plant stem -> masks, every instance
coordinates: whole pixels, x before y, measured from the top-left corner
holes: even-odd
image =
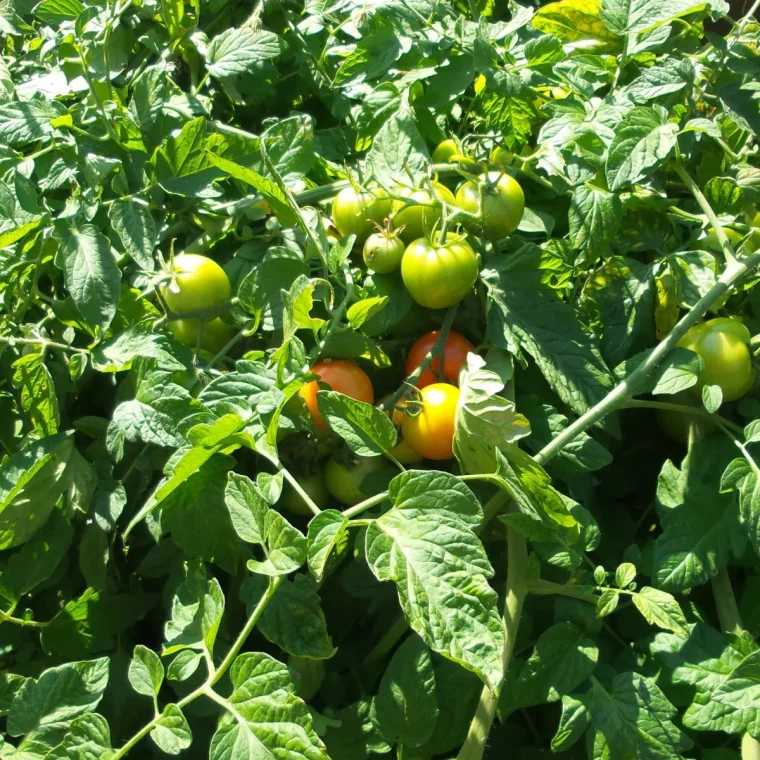
[[[25,627],[40,629],[44,628],[50,623],[17,618],[12,616],[12,614],[15,609],[15,605],[7,612],[0,611],[0,622],[6,622]]]
[[[41,338],[40,339],[28,338],[4,337],[0,337],[0,343],[4,343],[10,345],[18,344],[27,345],[40,345],[48,348],[65,352],[84,354],[91,354],[89,349],[75,347]]]
[[[245,625],[220,665],[215,671],[209,674],[209,678],[199,687],[179,701],[177,705],[180,709],[201,696],[206,696],[217,701],[223,699],[212,691],[212,687],[223,677],[234,661],[267,605],[283,581],[283,576],[269,578],[269,584],[264,594],[249,617]],[[115,754],[111,756],[110,760],[120,760],[127,755],[132,748],[155,728],[161,718],[159,714],[130,738]],[[228,703],[225,699],[222,704],[229,709]]]
[[[307,506],[315,516],[321,513],[321,509],[317,506],[311,498],[301,486],[293,475],[281,464],[279,464],[279,468],[290,485],[302,499]]]
[[[404,382],[395,392],[379,405],[379,408],[385,411],[392,409],[399,400],[404,394],[409,386],[414,386],[423,373],[430,365],[434,359],[443,353],[445,344],[455,317],[457,312],[458,305],[454,305],[447,310],[443,323],[436,341],[418,367],[406,378]]]
[[[241,340],[246,336],[246,329],[241,329],[232,337],[208,363],[205,368],[207,371],[211,369]]]
[[[760,264],[760,254],[756,253],[743,259],[728,263],[726,269],[715,284],[677,324],[665,339],[655,347],[643,363],[627,378],[618,385],[601,401],[578,418],[539,452],[534,457],[539,464],[545,464],[580,434],[603,419],[609,413],[619,408],[632,396],[646,388],[647,381],[660,363],[686,332],[708,312],[711,306],[733,286],[743,276]]]
[[[385,491],[355,505],[343,511],[343,515],[347,518],[351,519],[361,514],[384,501],[388,498],[388,492]]]
[[[525,539],[512,529],[507,527],[508,551],[508,565],[506,595],[503,619],[505,634],[505,643],[502,660],[504,673],[506,674],[514,648],[524,601],[527,591],[525,575],[526,575],[528,557]],[[498,704],[498,695],[486,685],[483,690],[466,738],[456,760],[482,760],[485,749],[485,744],[493,722]]]
[[[712,414],[702,407],[690,406],[675,403],[640,400],[627,400],[624,405],[625,408],[647,408],[658,409],[666,411],[671,411],[702,418],[716,422],[729,428],[743,436],[743,428],[717,414]]]
[[[538,580],[528,585],[528,593],[539,595],[560,595],[580,600],[596,605],[597,601],[599,597],[587,588],[570,583],[560,584],[542,580]]]
[[[362,667],[365,667],[381,659],[390,652],[409,628],[408,623],[402,614],[381,638],[378,642],[363,660]]]

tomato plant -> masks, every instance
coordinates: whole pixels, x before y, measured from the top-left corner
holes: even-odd
[[[752,368],[760,334],[760,131],[758,2],[631,0],[288,2],[34,0],[0,5],[0,756],[20,760],[178,758],[310,760],[533,760],[555,755],[578,760],[758,760],[760,756],[760,448],[760,390]]]
[[[524,193],[518,182],[508,174],[491,172],[479,182],[467,181],[460,186],[456,194],[456,205],[472,214],[480,216],[488,234],[496,238],[506,237],[516,230],[523,215],[525,203]],[[481,209],[481,191],[483,193]]]
[[[446,338],[443,350],[443,377],[441,378],[441,362],[440,358],[433,359],[428,368],[423,371],[416,383],[417,388],[421,388],[439,381],[439,378],[444,379],[451,384],[458,384],[460,370],[467,364],[467,354],[475,351],[475,346],[461,334],[451,330]],[[411,375],[422,363],[427,355],[434,347],[441,332],[436,330],[427,333],[416,340],[412,345],[406,358],[406,372],[407,376]]]
[[[450,459],[453,455],[453,441],[455,429],[455,416],[460,393],[455,386],[445,383],[434,383],[423,388],[420,392],[420,408],[414,416],[408,413],[401,425],[404,439],[412,449],[425,458],[436,460]]]
[[[311,415],[315,425],[319,428],[326,429],[327,425],[319,409],[317,395],[320,383],[337,392],[342,393],[352,398],[371,404],[374,400],[374,392],[371,380],[361,368],[351,361],[339,360],[326,360],[315,364],[312,368],[312,373],[318,376],[319,380],[312,381],[301,388],[300,393]]]
[[[478,258],[466,238],[460,237],[451,237],[446,242],[432,241],[426,238],[420,238],[411,243],[404,252],[401,264],[401,272],[404,284],[412,297],[419,304],[428,308],[437,309],[447,308],[459,302],[472,288],[477,278],[478,270]]]

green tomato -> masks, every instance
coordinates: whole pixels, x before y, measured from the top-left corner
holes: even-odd
[[[329,495],[323,472],[319,472],[311,475],[303,475],[295,478],[299,485],[319,509],[325,509],[329,501]],[[278,506],[294,515],[304,516],[311,515],[312,511],[297,491],[288,483],[283,489],[282,494],[278,502]]]
[[[682,412],[663,409],[656,409],[656,418],[662,430],[674,440],[684,444],[688,444],[691,427],[693,427],[695,439],[700,440],[707,436],[716,427],[712,421],[701,415],[690,415],[686,411]],[[701,408],[701,402],[694,398],[693,394],[685,391],[668,398],[668,402],[683,406],[686,410],[690,407]]]
[[[399,236],[407,244],[431,232],[442,216],[440,209],[421,205],[404,207],[404,201],[394,201],[393,228],[400,231]],[[397,194],[423,204],[431,203],[432,199],[430,193],[423,189],[413,190],[401,187],[397,189]],[[445,186],[437,182],[433,182],[433,188],[437,198],[451,206],[455,205],[455,198],[452,192]]]
[[[223,269],[213,260],[205,256],[197,254],[180,254],[173,259],[173,280],[161,287],[162,296],[171,310],[178,314],[208,309],[225,304],[231,297],[231,287],[229,279]]]
[[[381,232],[370,235],[365,242],[363,249],[363,257],[366,264],[373,271],[382,274],[388,273],[399,268],[404,251],[406,246],[399,236],[392,233]]]
[[[382,469],[386,466],[382,457],[359,457],[352,463],[347,465],[334,458],[329,460],[325,468],[324,476],[329,493],[336,499],[344,505],[351,506],[369,498],[370,494],[363,492],[361,486],[365,478],[372,473]]]
[[[232,337],[235,332],[235,328],[227,324],[221,318],[217,317],[206,321],[200,346],[202,350],[216,354],[223,348]],[[192,348],[197,347],[200,328],[200,319],[187,319],[169,322],[169,328],[173,335],[182,343]]]
[[[504,166],[510,166],[514,160],[514,156],[512,152],[506,148],[501,146],[496,146],[491,152],[489,158],[490,162],[503,165]]]
[[[481,219],[489,235],[498,239],[508,236],[516,230],[522,218],[525,206],[524,192],[518,182],[509,175],[491,171],[484,182],[467,181],[461,185],[456,194],[456,205],[472,214],[479,214],[480,188],[485,184],[485,193]]]
[[[371,192],[357,191],[352,185],[340,191],[334,199],[332,207],[332,219],[334,225],[342,237],[355,234],[359,244],[363,243],[375,229],[375,224],[379,225],[390,215],[392,207],[392,201],[386,197],[386,193],[381,188]]]
[[[455,139],[446,139],[439,144],[433,152],[432,157],[433,163],[451,163],[468,160],[463,154],[460,146]]]
[[[433,309],[447,308],[459,302],[472,288],[478,276],[478,258],[470,245],[465,238],[452,238],[445,243],[435,243],[425,238],[420,238],[411,243],[404,252],[401,265],[402,278],[409,293],[416,302],[425,307]]]
[[[733,401],[745,395],[753,384],[754,374],[751,364],[751,356],[748,346],[751,336],[746,326],[737,320],[726,318],[716,318],[694,326],[680,339],[677,345],[694,351],[703,359],[704,367],[699,383],[693,390],[700,395],[703,385],[716,385],[721,387],[724,401]]]

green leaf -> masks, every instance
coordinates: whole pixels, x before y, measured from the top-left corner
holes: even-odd
[[[597,601],[596,608],[596,617],[601,618],[605,617],[613,613],[619,604],[620,596],[617,590],[613,589],[605,589]]]
[[[189,649],[185,649],[178,652],[167,669],[167,678],[172,681],[184,681],[191,677],[197,670],[203,659],[202,655]]]
[[[760,695],[760,650],[756,650],[743,659],[709,693],[699,689],[692,704],[684,714],[683,720],[686,727],[697,730],[714,731],[722,731],[732,734],[747,732],[754,736],[760,735],[760,711],[757,706]]]
[[[678,603],[671,594],[645,585],[640,591],[633,594],[633,603],[649,623],[666,630],[678,632],[686,632],[687,621]]]
[[[64,738],[63,743],[64,751],[61,756],[67,760],[93,760],[93,758],[101,758],[107,760],[112,756],[110,729],[106,719],[96,713],[88,713],[74,720]],[[47,757],[52,758],[56,757],[55,750]]]
[[[398,441],[394,425],[386,413],[370,404],[365,403],[333,391],[318,391],[317,396],[319,409],[332,430],[346,441],[351,450],[360,456],[378,456],[394,447]]]
[[[89,661],[71,662],[45,670],[37,679],[28,678],[14,697],[8,718],[8,733],[12,736],[19,736],[45,730],[51,726],[66,727],[81,715],[93,711],[101,700],[109,678],[109,659],[106,657]]]
[[[183,371],[187,366],[175,356],[176,350],[167,337],[159,333],[147,332],[143,328],[135,326],[120,333],[110,340],[99,344],[93,350],[91,357],[94,368],[100,372],[119,372],[131,369],[135,360],[141,358],[155,360],[156,369],[171,371]],[[162,397],[154,391],[148,393],[148,398]],[[188,349],[187,356],[191,362],[191,353]],[[151,400],[142,402],[151,405]],[[142,394],[138,390],[138,397]]]
[[[35,100],[28,102],[17,102],[0,105],[0,143],[14,147],[18,147],[39,140],[50,137],[54,131],[51,122],[62,115],[55,104],[45,100]]]
[[[731,553],[741,554],[746,540],[741,526],[737,499],[732,494],[719,494],[718,479],[732,455],[730,443],[720,440],[708,439],[694,445],[679,471],[670,461],[665,463],[658,479],[657,496],[657,510],[663,533],[655,540],[653,562],[653,578],[660,589],[671,591],[684,590],[707,582],[728,565]]]
[[[116,200],[109,209],[109,218],[127,253],[139,267],[146,271],[154,271],[153,252],[157,242],[157,232],[154,221],[147,207],[132,198],[131,200]]]
[[[622,589],[626,588],[635,580],[637,573],[635,565],[631,563],[623,563],[617,567],[615,574],[615,584]]]
[[[551,742],[551,747],[554,752],[564,751],[572,747],[585,732],[590,722],[590,716],[582,701],[570,696],[562,696],[562,712],[557,731]]]
[[[704,363],[700,356],[694,352],[681,347],[676,347],[668,355],[658,370],[655,384],[651,391],[652,395],[665,394],[675,394],[695,386],[699,381],[704,368]]]
[[[387,296],[379,296],[377,297],[365,298],[354,303],[346,310],[346,318],[353,329],[357,330],[365,323],[385,308],[391,299]]]
[[[643,70],[641,74],[628,85],[624,89],[625,94],[637,103],[642,103],[692,87],[697,77],[696,71],[693,64],[687,59],[672,57],[667,59],[662,63]]]
[[[677,711],[654,682],[635,673],[621,673],[614,678],[609,691],[594,679],[591,691],[584,699],[593,727],[603,735],[607,743],[611,757],[627,757],[656,758],[664,760],[678,760],[682,757],[681,752],[690,748],[693,744],[672,721]]]
[[[175,704],[166,704],[156,726],[150,733],[151,738],[158,747],[166,754],[177,755],[190,746],[192,742],[192,733],[185,717],[180,708]]]
[[[366,557],[373,572],[380,581],[392,580],[396,583],[402,608],[410,625],[433,650],[475,672],[493,688],[498,688],[502,677],[501,653],[504,643],[496,596],[486,580],[494,573],[482,545],[472,529],[481,519],[480,506],[470,491],[457,479],[445,472],[405,472],[390,482],[389,495],[393,508],[371,524],[366,533]]]
[[[308,536],[307,559],[310,572],[319,583],[323,580],[331,557],[348,539],[348,519],[340,511],[333,509],[324,510],[310,521],[308,529]]]
[[[137,693],[145,696],[154,697],[158,696],[164,677],[164,668],[159,656],[149,649],[141,645],[137,645],[134,650],[133,657],[130,663],[128,673],[129,681],[132,687]]]
[[[13,363],[14,370],[13,381],[15,386],[20,392],[21,406],[29,416],[35,429],[40,436],[50,436],[58,432],[60,420],[59,406],[54,382],[41,354],[36,352],[22,356]]]
[[[507,675],[499,706],[500,712],[504,714],[518,709],[560,700],[581,685],[593,672],[597,664],[599,653],[597,646],[584,631],[571,622],[560,622],[546,629],[539,637],[528,661],[513,660]]]
[[[230,28],[216,36],[210,41],[206,57],[206,63],[209,73],[216,78],[224,78],[258,71],[263,63],[277,57],[280,52],[280,44],[277,35],[271,32],[262,30],[254,31],[247,26],[237,28]]]
[[[652,108],[641,106],[633,109],[626,114],[616,130],[614,140],[610,146],[606,166],[606,174],[609,187],[613,190],[626,186],[636,184],[650,174],[668,158],[676,143],[678,130],[678,125],[667,120],[667,114],[664,109],[657,107]]]
[[[717,412],[721,405],[723,400],[723,394],[721,386],[717,385],[703,385],[701,395],[704,408],[711,414]]]
[[[533,17],[531,24],[540,31],[553,34],[565,42],[570,42],[580,40],[594,40],[606,47],[615,47],[618,42],[616,35],[610,32],[600,18],[599,0],[560,0],[541,7]]]
[[[40,440],[18,453],[4,460],[0,466],[0,549],[6,549],[25,543],[45,524],[61,494],[68,488],[69,482],[67,466],[73,449],[73,437],[68,434],[58,434]]]
[[[380,129],[375,138],[367,158],[368,167],[380,183],[393,187],[410,172],[413,177],[423,177],[426,166],[430,163],[430,157],[424,140],[418,130],[413,108],[404,100],[396,113],[392,115]]]
[[[285,580],[266,606],[257,623],[257,628],[267,639],[290,655],[312,659],[329,659],[336,651],[330,638],[315,581],[306,575],[298,574],[293,581]],[[241,589],[241,596],[250,615],[265,592],[270,581],[265,577],[255,576],[245,580]]]
[[[536,287],[535,274],[531,272],[517,272],[500,263],[500,269],[485,269],[480,273],[492,297],[487,308],[489,333],[497,346],[510,351],[517,344],[533,357],[546,379],[563,401],[578,413],[582,413],[606,396],[612,385],[609,372],[602,359],[594,340],[583,330],[573,310],[546,288]]]
[[[214,645],[223,614],[225,603],[224,596],[220,585],[216,578],[208,579],[202,563],[187,563],[185,567],[186,575],[185,579],[178,587],[172,601],[171,616],[165,627],[165,643],[162,655],[166,656],[186,648],[207,652],[209,656],[213,655]]]
[[[108,240],[95,225],[85,224],[78,228],[61,223],[56,226],[56,235],[60,243],[55,259],[56,265],[63,270],[66,286],[79,312],[89,325],[104,330],[108,328],[116,313],[120,295],[121,274],[114,257]]]
[[[329,726],[324,738],[330,757],[345,760],[367,760],[371,753],[385,754],[391,751],[391,747],[385,740],[379,730],[374,714],[374,699],[356,702],[336,712],[337,720]]]
[[[270,576],[285,575],[301,567],[306,558],[306,538],[285,519],[279,512],[270,508],[254,483],[246,476],[229,472],[225,492],[225,500],[235,531],[245,541],[261,547],[265,557],[265,561],[249,560],[248,567],[254,572]]]
[[[420,638],[412,633],[396,651],[387,667],[380,683],[375,701],[375,715],[381,732],[388,742],[414,748],[424,745],[432,736],[438,716],[435,675],[430,651]]]
[[[34,15],[41,21],[52,26],[56,26],[64,21],[76,19],[85,8],[79,0],[44,0],[34,7]]]
[[[724,13],[728,13],[728,5],[720,0],[703,1],[697,0],[602,0],[601,7],[601,16],[608,29],[620,35],[630,32],[641,32],[658,26],[676,18],[696,12],[708,10],[712,7]]]
[[[605,251],[616,234],[622,217],[622,206],[619,196],[602,188],[587,183],[574,189],[568,216],[570,231],[570,241],[574,248],[585,251],[591,260]]]
[[[390,24],[378,22],[373,30],[362,38],[351,53],[344,59],[335,74],[333,85],[338,87],[350,82],[357,84],[368,79],[372,79],[386,72],[404,51],[396,29]]]
[[[210,760],[253,760],[266,757],[288,757],[294,760],[329,760],[324,745],[313,729],[311,716],[305,704],[297,697],[289,669],[266,654],[253,652],[240,655],[233,664],[230,672],[233,692],[225,702],[236,720],[221,726],[213,736],[209,753]]]

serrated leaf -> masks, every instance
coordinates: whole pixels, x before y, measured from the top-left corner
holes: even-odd
[[[306,538],[278,512],[270,507],[253,482],[247,476],[229,472],[225,493],[225,500],[235,531],[243,540],[261,547],[265,557],[265,561],[249,560],[248,567],[254,572],[270,576],[285,575],[299,568],[306,559]]]
[[[618,43],[617,37],[601,21],[599,0],[560,0],[541,7],[534,15],[531,24],[541,31],[555,35],[565,42],[581,40],[595,40],[608,46],[616,47]]]
[[[493,688],[497,688],[502,676],[501,653],[504,643],[500,620],[496,605],[496,594],[486,583],[493,571],[481,543],[471,529],[480,521],[480,506],[470,491],[452,475],[434,472],[406,472],[394,478],[389,487],[389,497],[394,507],[370,525],[366,534],[366,557],[373,572],[380,581],[392,580],[396,583],[402,607],[410,625],[433,650],[475,672]]]
[[[129,370],[137,358],[154,359],[156,369],[171,371],[181,371],[186,368],[186,364],[180,361],[175,354],[174,350],[167,337],[158,333],[147,332],[138,327],[131,327],[109,340],[99,344],[93,351],[91,357],[94,368],[101,372],[117,372]],[[187,351],[188,359],[192,358],[189,350]]]
[[[645,585],[640,591],[633,594],[632,598],[634,604],[648,622],[665,630],[680,632],[686,632],[687,621],[678,603],[671,594]]]
[[[154,220],[146,206],[134,200],[116,200],[109,209],[109,218],[127,253],[139,267],[149,272],[154,270],[153,252],[157,242],[157,232]]]
[[[309,522],[307,541],[308,541],[307,558],[309,569],[316,580],[321,583],[332,554],[348,538],[348,519],[339,510],[329,509],[323,511]]]
[[[210,74],[217,78],[222,78],[254,72],[265,62],[277,57],[280,51],[279,39],[274,33],[262,30],[254,31],[246,26],[238,28],[230,28],[216,36],[209,43],[206,58],[206,65]]]
[[[394,447],[397,442],[397,435],[394,425],[387,414],[373,405],[358,401],[343,394],[332,391],[318,391],[317,398],[319,409],[332,431],[344,439],[353,452],[361,456],[378,456]]]
[[[592,257],[603,253],[616,234],[622,217],[622,206],[619,195],[587,183],[574,189],[568,216],[571,245],[575,248],[587,251]]]
[[[34,352],[21,357],[13,363],[14,372],[13,377],[14,386],[20,391],[20,398],[21,406],[31,420],[34,428],[40,436],[50,436],[58,432],[60,420],[60,415],[57,395],[53,379],[44,362],[43,356],[39,353]]]

